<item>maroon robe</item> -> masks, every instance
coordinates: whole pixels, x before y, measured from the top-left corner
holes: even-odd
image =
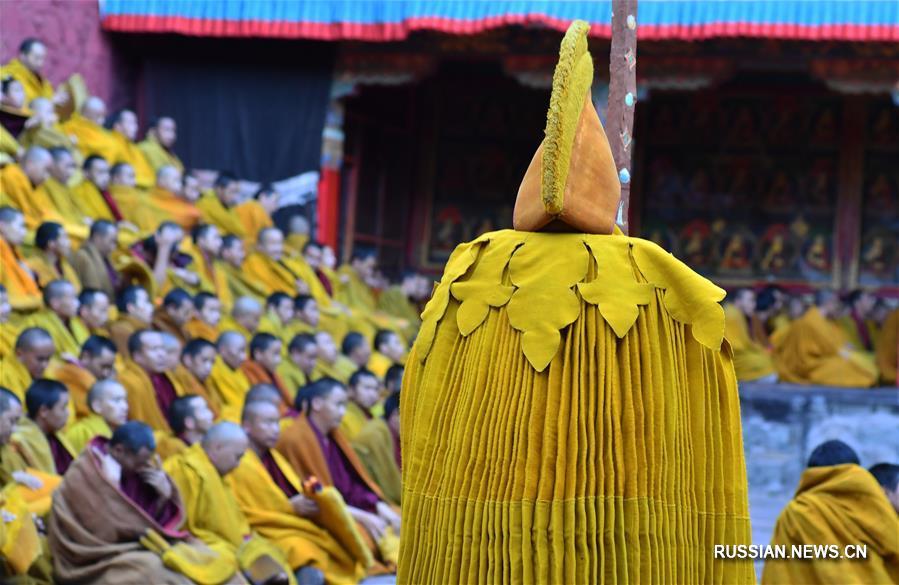
[[[319,269],[315,269],[315,273],[329,297],[333,297],[333,288],[330,280],[327,276],[323,271]]]
[[[74,460],[73,456],[61,442],[55,434],[46,435],[50,448],[56,469],[57,475],[64,475]]]
[[[176,391],[172,383],[164,373],[147,373],[154,388],[156,399],[163,416],[168,417],[169,410],[172,403],[178,396]]]
[[[265,468],[276,485],[284,492],[288,499],[298,495],[298,492],[285,476],[277,464],[272,455],[270,450],[266,450],[265,454],[260,457],[262,463]]]
[[[364,482],[350,463],[338,445],[333,441],[323,435],[310,418],[309,424],[316,436],[329,468],[334,487],[339,491],[348,505],[370,512],[374,512],[380,499]]]
[[[180,510],[172,498],[162,503],[158,494],[153,486],[143,480],[138,474],[127,472],[123,470],[120,482],[121,491],[134,503],[143,510],[161,526],[166,527],[180,516]],[[173,492],[176,487],[172,484]]]
[[[869,330],[864,319],[861,318],[854,309],[850,312],[850,316],[853,322],[863,346],[861,349],[871,352],[873,350],[873,346]]]

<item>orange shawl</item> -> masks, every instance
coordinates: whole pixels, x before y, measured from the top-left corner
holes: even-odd
[[[241,369],[244,373],[252,385],[261,384],[270,384],[276,387],[281,395],[284,404],[286,408],[282,408],[282,412],[293,406],[295,391],[291,392],[287,386],[278,374],[268,372],[262,364],[253,360],[247,360],[241,365]]]

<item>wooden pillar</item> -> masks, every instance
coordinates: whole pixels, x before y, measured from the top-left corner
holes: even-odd
[[[621,183],[621,198],[618,223],[624,233],[628,233],[629,200],[631,183],[631,147],[633,143],[633,119],[636,100],[636,56],[637,0],[613,0],[612,33],[610,55],[610,80],[607,116],[607,130],[611,148]]]

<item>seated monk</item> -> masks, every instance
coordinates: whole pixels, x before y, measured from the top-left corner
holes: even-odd
[[[59,147],[49,149],[52,159],[52,163],[49,168],[49,176],[38,189],[44,193],[53,206],[55,212],[64,220],[67,233],[81,243],[88,235],[88,225],[92,222],[70,189],[69,184],[74,180],[79,167],[71,149]]]
[[[69,397],[65,386],[57,381],[46,379],[38,379],[31,385],[26,393],[25,402],[27,417],[20,420],[12,436],[12,443],[29,466],[49,474],[64,475],[77,454],[61,432],[67,424],[69,415]]]
[[[372,354],[367,367],[380,378],[383,379],[390,367],[394,365],[404,363],[405,359],[405,349],[399,335],[393,331],[382,329],[376,333],[374,340],[374,346],[375,350]]]
[[[119,162],[112,165],[110,169],[110,180],[108,190],[109,194],[113,198],[125,221],[137,227],[141,234],[153,232],[160,222],[166,219],[155,207],[150,205],[149,198],[145,191],[137,187],[136,180],[136,173],[129,163]]]
[[[333,378],[345,384],[349,383],[350,377],[358,368],[350,359],[340,353],[331,335],[324,331],[315,332],[314,339],[317,350],[317,361],[311,376],[312,380],[327,377]]]
[[[266,333],[257,333],[252,339],[249,346],[249,359],[244,362],[241,367],[251,384],[269,384],[277,388],[281,394],[283,402],[281,411],[286,413],[293,404],[296,392],[296,388],[285,383],[277,372],[282,360],[282,342],[272,334]]]
[[[400,445],[399,402],[399,393],[395,392],[385,400],[383,417],[376,417],[367,421],[352,442],[353,447],[371,477],[381,490],[387,502],[395,506],[400,506],[402,493],[401,470],[402,466]]]
[[[43,69],[46,61],[47,49],[45,44],[36,38],[26,38],[19,46],[19,52],[17,57],[10,60],[10,62],[2,66],[3,77],[10,76],[21,84],[27,103],[38,97],[50,98],[56,103],[63,103],[68,100],[68,96],[64,90],[54,91],[52,83],[43,76]]]
[[[404,274],[400,284],[391,286],[385,289],[378,298],[378,309],[387,314],[407,322],[409,326],[404,332],[406,339],[413,339],[421,324],[420,316],[422,303],[430,297],[431,285],[428,279],[419,274],[413,272]]]
[[[264,401],[247,402],[242,415],[242,426],[249,439],[249,448],[238,466],[226,479],[241,509],[253,529],[281,549],[298,578],[298,583],[342,582],[358,582],[366,575],[366,567],[338,543],[330,533],[314,522],[318,509],[315,502],[303,495],[303,487],[297,474],[279,453],[273,449],[280,432],[278,407]]]
[[[371,347],[368,341],[364,336],[357,332],[349,332],[343,339],[341,349],[342,353],[356,366],[356,369],[360,368],[367,367],[372,354]]]
[[[247,358],[247,342],[241,334],[233,331],[224,331],[217,341],[217,348],[220,359],[216,360],[206,385],[208,389],[221,405],[221,419],[233,422],[238,421],[244,402],[244,398],[251,385],[244,371],[241,366]]]
[[[358,249],[353,252],[350,264],[340,267],[335,278],[339,284],[335,293],[335,300],[365,317],[370,324],[379,329],[389,329],[399,332],[407,330],[410,326],[409,322],[386,313],[378,309],[377,302],[377,296],[373,284],[378,284],[380,277],[376,270],[377,260],[374,251],[367,249]]]
[[[839,299],[832,290],[819,290],[816,294],[816,306],[809,309],[803,317],[794,322],[775,348],[774,357],[780,379],[787,382],[828,386],[871,387],[879,377],[873,360],[851,347],[842,330],[833,320],[839,310]]]
[[[262,316],[262,305],[256,299],[249,297],[240,297],[234,301],[230,315],[224,317],[219,329],[223,331],[228,330],[236,332],[242,335],[248,343],[252,337],[258,330]]]
[[[400,518],[397,512],[386,502],[380,490],[368,475],[349,443],[343,436],[339,429],[347,398],[346,392],[340,383],[332,379],[322,379],[302,389],[298,395],[298,407],[302,407],[302,412],[284,432],[275,447],[299,474],[317,477],[323,485],[334,486],[342,495],[354,520],[360,525],[369,539],[368,543],[373,555],[388,563],[379,548],[390,527],[399,535]]]
[[[401,391],[404,374],[404,366],[395,365],[390,367],[384,379],[384,384],[387,396]]]
[[[104,292],[109,299],[115,299],[119,288],[122,283],[122,278],[114,267],[112,255],[117,250],[118,230],[114,223],[104,220],[96,220],[91,226],[88,238],[72,258],[72,265],[84,289],[94,289]]]
[[[10,317],[12,313],[12,308],[9,302],[9,297],[5,286],[0,283],[0,326],[0,359],[0,368],[4,359],[13,353],[13,348],[18,332],[18,328],[9,322]]]
[[[36,276],[24,260],[18,248],[24,241],[27,233],[24,217],[19,210],[7,206],[0,206],[0,282],[7,291],[12,310],[21,313],[37,310],[41,304],[41,295]]]
[[[126,360],[124,369],[118,377],[128,391],[129,411],[132,419],[143,421],[156,431],[172,433],[166,416],[172,403],[178,396],[177,388],[167,372],[167,358],[162,336],[159,332],[151,330],[141,330],[136,332],[129,338],[128,347],[130,359]]]
[[[292,297],[282,292],[274,292],[266,298],[265,313],[261,319],[258,331],[272,334],[284,341],[283,337],[290,328],[290,326],[294,320],[294,301]]]
[[[184,528],[214,551],[232,560],[236,569],[241,570],[254,583],[288,582],[292,572],[283,553],[264,538],[252,531],[231,490],[223,479],[236,468],[248,447],[248,438],[236,423],[222,422],[211,427],[202,439],[184,452],[170,458],[164,464],[164,469],[175,482],[185,499],[187,521]]]
[[[189,447],[199,442],[212,426],[214,421],[214,416],[205,398],[198,395],[183,395],[173,400],[168,413],[168,419],[174,439],[180,443],[179,447],[172,454],[181,453]]]
[[[189,337],[184,329],[194,314],[193,298],[186,290],[175,288],[168,292],[163,299],[161,306],[155,310],[151,323],[154,329],[168,333],[176,337],[183,345]]]
[[[294,300],[294,314],[295,318],[288,328],[289,334],[293,336],[300,333],[314,334],[320,328],[320,312],[317,301],[312,297],[308,295],[297,295]]]
[[[37,146],[48,149],[56,147],[61,147],[69,149],[74,148],[74,144],[70,136],[64,132],[59,122],[59,118],[52,103],[49,99],[40,97],[29,101],[29,109],[31,113],[31,118],[26,124],[26,128],[17,137],[20,144],[25,147]]]
[[[217,356],[217,352],[215,344],[203,338],[196,338],[188,342],[181,352],[180,359],[182,368],[191,376],[194,381],[193,387],[200,387],[202,391],[194,391],[189,393],[203,395],[216,418],[220,416],[222,406],[219,402],[217,396],[209,389],[208,382]]]
[[[894,510],[899,514],[899,465],[887,463],[880,463],[869,468],[869,472],[873,475],[880,485]]]
[[[282,232],[276,227],[260,229],[256,242],[255,250],[249,254],[244,262],[243,269],[261,282],[265,289],[267,295],[277,292],[283,292],[289,295],[305,294],[310,292],[309,285],[284,259],[284,237]]]
[[[857,454],[842,441],[832,440],[821,444],[812,452],[796,493],[778,517],[771,541],[771,546],[784,545],[788,551],[795,545],[819,544],[836,545],[842,554],[847,545],[866,546],[867,556],[862,560],[842,557],[812,562],[800,559],[769,559],[765,561],[761,582],[764,585],[804,583],[894,583],[899,572],[899,517],[875,478],[860,465]]]
[[[118,147],[117,142],[104,127],[107,112],[105,102],[97,96],[89,96],[81,107],[80,111],[72,114],[69,119],[62,124],[62,128],[65,133],[76,138],[76,146],[84,157],[98,156],[108,161],[114,161]]]
[[[367,423],[373,418],[371,410],[379,401],[381,397],[380,391],[381,383],[377,376],[368,369],[361,368],[351,375],[347,388],[347,392],[349,400],[346,405],[346,410],[340,425],[340,430],[347,440],[353,441]]]
[[[239,237],[232,235],[227,235],[222,238],[222,245],[220,251],[220,260],[214,263],[216,272],[221,274],[227,286],[227,290],[217,290],[225,310],[230,310],[236,298],[248,297],[258,301],[266,296],[267,292],[262,282],[253,279],[252,275],[243,271],[243,263],[246,255],[243,242]]]
[[[204,223],[216,225],[222,233],[234,235],[242,239],[246,237],[243,225],[234,210],[240,199],[240,184],[234,176],[223,172],[216,178],[213,188],[213,192],[205,194],[197,201],[197,206],[201,212]]]
[[[173,167],[183,174],[184,166],[182,162],[172,149],[177,139],[177,126],[175,120],[167,115],[151,121],[144,140],[137,145],[154,170],[158,171],[165,166]]]
[[[149,200],[150,205],[157,211],[160,217],[165,217],[175,222],[188,232],[195,226],[200,223],[201,214],[193,202],[189,201],[182,197],[183,184],[182,179],[182,172],[173,166],[165,165],[156,170],[156,183],[150,193]]]
[[[76,320],[93,335],[109,336],[107,328],[109,321],[110,298],[102,290],[85,288],[81,292],[78,297],[79,303],[78,314]]]
[[[86,158],[82,168],[83,180],[71,189],[72,193],[77,200],[84,213],[95,221],[100,219],[112,222],[132,234],[137,233],[137,226],[126,220],[122,210],[109,191],[110,185],[110,167],[106,159],[97,155],[91,155]],[[131,240],[135,236],[131,235]]]
[[[179,247],[185,235],[183,230],[175,222],[165,221],[160,224],[152,235],[138,242],[131,247],[132,254],[139,259],[149,268],[152,273],[158,289],[165,292],[171,288],[178,287],[192,289],[198,286],[200,282],[199,276],[194,272],[190,266],[193,260],[191,256],[180,251]]]
[[[55,280],[47,283],[43,291],[44,304],[46,308],[29,315],[25,320],[26,325],[43,328],[53,337],[58,356],[65,359],[72,359],[79,353],[81,344],[91,335],[87,330],[76,318],[79,306],[78,297],[75,288],[70,282],[63,280]]]
[[[222,314],[222,304],[214,294],[207,292],[201,292],[193,297],[194,310],[193,317],[185,326],[186,333],[192,339],[204,339],[211,342],[217,340],[220,334],[219,325]]]
[[[302,388],[313,381],[318,353],[317,345],[313,336],[309,334],[301,333],[293,338],[287,348],[287,359],[282,362],[278,369],[279,374],[289,388]]]
[[[34,230],[44,220],[62,220],[55,212],[51,203],[44,192],[37,189],[49,178],[49,171],[52,164],[52,157],[46,149],[36,146],[27,149],[21,158],[19,164],[6,164],[0,171],[0,204],[9,205],[19,210],[23,213],[26,226],[30,230]]]
[[[114,379],[116,374],[117,349],[114,343],[106,337],[91,335],[81,347],[78,359],[65,359],[56,361],[47,368],[46,377],[56,380],[64,384],[69,391],[71,404],[75,418],[81,419],[91,414],[88,398],[88,392],[98,381]]]
[[[279,196],[272,186],[267,184],[260,187],[252,197],[234,206],[234,212],[243,227],[246,241],[256,241],[259,231],[274,226],[272,216],[278,208]]]
[[[128,421],[128,405],[126,389],[114,379],[103,379],[93,384],[87,395],[86,400],[91,413],[65,429],[62,434],[67,441],[76,455],[81,453],[92,439],[97,436],[110,438],[114,430]]]
[[[303,258],[312,269],[329,297],[334,298],[338,283],[333,281],[324,264],[324,246],[320,243],[314,240],[309,240],[304,243],[301,249]],[[291,248],[286,243],[287,249]]]
[[[96,437],[74,463],[54,498],[48,533],[57,579],[63,582],[128,583],[225,583],[234,572],[232,564],[179,529],[186,520],[181,496],[171,479],[160,467],[152,430],[140,421],[131,421],[117,428],[110,439]]]
[[[228,294],[228,285],[226,273],[219,269],[217,259],[221,251],[223,241],[217,227],[210,224],[198,224],[191,229],[192,245],[191,254],[194,260],[194,269],[200,278],[199,290],[217,295]]]
[[[743,288],[733,292],[733,302],[725,305],[725,317],[726,337],[730,343],[734,353],[734,364],[738,380],[745,381],[776,382],[777,377],[774,371],[773,361],[767,347],[752,337],[749,324],[756,307],[756,296],[753,290],[747,288]]]
[[[54,222],[43,222],[36,230],[34,242],[37,251],[31,255],[26,260],[35,275],[41,287],[46,287],[48,283],[54,280],[65,280],[71,283],[78,293],[81,289],[81,284],[76,272],[69,262],[69,257],[71,253],[71,242],[66,232],[61,224]]]
[[[109,329],[111,337],[117,347],[120,354],[128,357],[128,340],[136,331],[150,327],[153,313],[153,305],[146,290],[138,286],[128,286],[117,296],[117,306],[119,318],[110,325]]]
[[[198,395],[203,398],[216,417],[220,411],[220,406],[214,396],[208,391],[206,387],[182,362],[182,350],[186,345],[169,333],[161,332],[165,354],[165,371],[172,382],[175,386],[176,392],[179,396],[190,395]]]
[[[3,158],[4,164],[11,162],[18,158],[25,151],[14,137],[22,133],[30,119],[30,113],[27,108],[24,88],[20,82],[11,77],[7,77],[0,71],[0,123],[3,152],[8,156]]]
[[[838,319],[838,323],[843,330],[849,343],[859,351],[873,354],[875,347],[875,339],[877,335],[877,325],[873,320],[873,312],[877,299],[871,292],[858,289],[849,293],[845,301],[847,311],[845,315]]]
[[[133,141],[137,138],[138,128],[138,120],[136,115],[132,110],[124,109],[111,115],[106,121],[106,128],[110,131],[110,135],[117,144],[117,150],[111,162],[128,164],[134,169],[137,188],[149,190],[153,185],[155,177],[154,169],[147,160],[143,153]]]
[[[14,348],[14,354],[6,357],[0,365],[0,386],[8,389],[16,395],[20,401],[24,401],[26,391],[33,381],[43,378],[44,374],[56,352],[53,339],[47,331],[37,327],[27,327],[18,335]]]
[[[878,367],[881,373],[881,379],[884,384],[896,386],[897,382],[897,364],[899,364],[899,309],[891,312],[883,323],[876,353],[876,358]]]

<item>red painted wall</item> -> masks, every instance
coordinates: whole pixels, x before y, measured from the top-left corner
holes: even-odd
[[[4,64],[17,55],[19,43],[26,37],[35,37],[41,39],[49,49],[44,71],[45,76],[55,85],[77,72],[83,76],[91,93],[100,96],[114,107],[123,94],[123,89],[114,76],[115,72],[113,48],[107,34],[100,29],[98,0],[0,0],[0,58]]]

